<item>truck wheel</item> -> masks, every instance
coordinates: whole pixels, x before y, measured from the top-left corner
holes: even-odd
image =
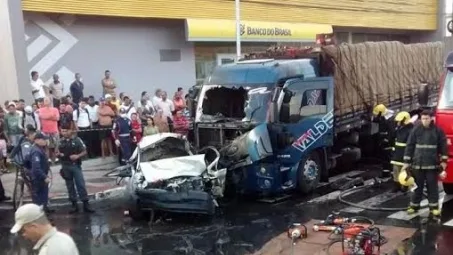
[[[315,190],[319,183],[321,175],[322,169],[322,165],[319,156],[315,151],[307,157],[302,159],[299,164],[298,171],[298,187],[299,191],[303,194],[307,194]]]
[[[449,195],[452,195],[453,193],[453,184],[449,183],[443,183],[444,192]]]

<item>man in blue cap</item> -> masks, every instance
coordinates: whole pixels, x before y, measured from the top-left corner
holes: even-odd
[[[32,201],[36,204],[42,206],[47,213],[54,212],[51,210],[47,207],[48,203],[49,188],[49,184],[51,180],[48,175],[50,169],[45,147],[48,145],[48,137],[40,132],[35,134],[34,143],[25,161],[25,165],[27,169],[29,169],[30,173],[32,189]]]

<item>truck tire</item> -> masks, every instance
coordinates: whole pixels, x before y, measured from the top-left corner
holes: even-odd
[[[444,192],[449,195],[452,195],[453,193],[453,184],[449,183],[443,183]]]
[[[319,183],[322,171],[322,164],[318,153],[314,152],[307,157],[302,158],[299,164],[298,171],[298,187],[299,191],[303,194],[307,194],[315,190]]]

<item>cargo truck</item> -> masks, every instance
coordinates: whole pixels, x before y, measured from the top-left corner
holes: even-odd
[[[447,57],[444,63],[444,71],[441,77],[440,82],[441,85],[440,88],[439,98],[435,116],[436,124],[442,128],[445,133],[447,137],[448,149],[448,155],[449,157],[447,165],[447,176],[443,181],[443,185],[445,193],[449,194],[453,194],[453,159],[451,158],[453,155],[453,148],[452,144],[453,134],[453,52],[450,52]]]
[[[194,126],[195,144],[198,148],[209,145],[220,149],[221,159],[219,163],[228,168],[227,187],[241,193],[254,193],[266,195],[297,189],[302,193],[312,192],[321,181],[328,181],[329,171],[337,166],[359,161],[366,152],[379,153],[378,139],[379,125],[373,121],[372,109],[379,104],[384,104],[390,113],[402,110],[413,112],[419,109],[419,85],[424,82],[428,82],[429,98],[433,101],[437,100],[437,81],[442,69],[442,43],[404,44],[397,42],[370,42],[355,44],[327,45],[326,41],[321,41],[321,45],[308,48],[274,48],[267,51],[248,55],[238,62],[217,67],[204,83],[198,95]]]

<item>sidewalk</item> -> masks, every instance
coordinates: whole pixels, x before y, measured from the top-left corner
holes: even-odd
[[[114,157],[108,157],[104,159],[101,158],[85,160],[82,164],[87,190],[91,200],[103,199],[108,197],[121,195],[124,190],[124,188],[116,184],[116,178],[105,177],[103,176],[117,166],[118,166],[118,160]],[[62,165],[55,165],[50,168],[53,175],[52,185],[49,194],[50,201],[53,205],[58,204],[64,204],[69,203],[65,183],[59,173]],[[7,195],[12,197],[15,181],[15,172],[1,175],[1,179]],[[31,199],[28,192],[26,192],[26,201]]]

